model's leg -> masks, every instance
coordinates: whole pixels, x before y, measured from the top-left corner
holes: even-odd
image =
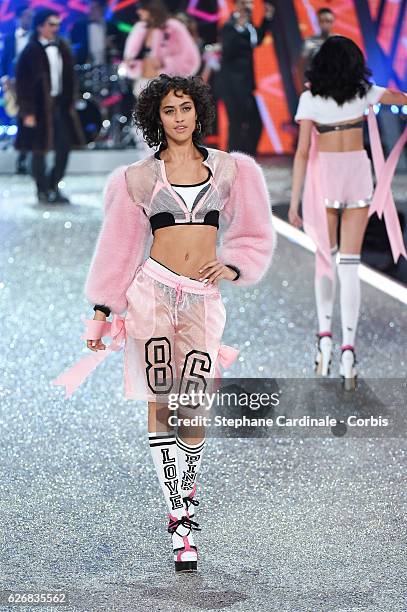
[[[325,276],[318,278],[315,273],[315,292],[319,329],[319,333],[331,332],[333,306],[335,297],[336,285],[336,259],[338,250],[337,243],[338,211],[334,209],[327,209],[328,225],[331,253],[331,258],[333,273],[333,281]]]
[[[168,419],[170,415],[170,411],[167,404],[162,404],[154,402],[148,402],[148,425],[150,449],[159,482],[162,489],[169,512],[174,516],[180,519],[183,514],[183,503],[181,494],[180,479],[180,475],[177,460],[177,453],[175,431],[168,425]]]
[[[150,449],[159,482],[164,495],[169,512],[169,523],[168,530],[172,535],[172,539],[175,567],[176,571],[189,571],[197,569],[197,550],[194,544],[191,529],[198,528],[197,522],[191,522],[183,502],[180,481],[180,470],[178,461],[176,437],[174,431],[168,424],[168,418],[171,413],[167,404],[161,404],[154,402],[148,402],[149,412],[149,439]]]
[[[364,236],[368,221],[368,208],[344,210],[341,226],[340,249],[338,272],[340,284],[340,299],[342,330],[342,347],[341,374],[347,379],[354,379],[354,353],[355,339],[359,315],[361,294],[359,272],[360,255]]]
[[[194,506],[198,504],[197,500],[195,499],[196,485],[198,475],[201,465],[205,442],[205,428],[198,426],[194,427],[181,425],[178,430],[178,434],[176,439],[177,445],[177,453],[180,472],[181,484],[181,492],[187,510],[190,517],[194,517]]]
[[[177,308],[177,323],[175,341],[175,358],[177,370],[180,376],[179,383],[180,393],[187,393],[191,389],[197,392],[207,390],[202,387],[205,378],[209,376],[212,363],[205,341],[205,331],[203,326],[205,319],[205,300],[203,296],[198,301],[196,295],[189,293],[184,293],[183,298]],[[181,489],[185,505],[190,517],[194,517],[194,506],[198,504],[195,495],[198,474],[201,466],[205,443],[205,428],[202,422],[190,424],[190,418],[206,417],[204,406],[200,405],[195,408],[191,406],[180,406],[178,410],[179,424],[177,434],[177,450],[181,479]]]
[[[333,281],[326,276],[318,277],[315,270],[315,276],[314,285],[319,329],[318,334],[318,339],[317,354],[315,362],[316,370],[317,374],[326,375],[329,373],[329,368],[331,360],[332,346],[332,336],[331,332],[332,322],[332,315],[336,289],[336,261],[338,249],[337,244],[338,211],[334,209],[327,209],[327,213],[329,237],[331,249],[331,258],[333,274]]]

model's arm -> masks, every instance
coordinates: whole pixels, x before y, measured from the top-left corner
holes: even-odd
[[[303,224],[298,214],[299,205],[306,172],[311,141],[311,131],[314,123],[308,119],[305,120],[301,120],[300,125],[299,138],[294,160],[291,198],[289,212],[289,220],[294,226],[299,227]]]
[[[136,59],[139,54],[146,36],[147,28],[147,24],[143,21],[138,21],[134,26],[127,38],[126,41],[123,54],[124,60],[129,62],[136,61]]]
[[[266,184],[263,173],[259,165],[250,156],[240,153],[233,153],[236,163],[236,175],[231,189],[230,196],[221,214],[225,214],[229,222],[223,236],[221,247],[218,252],[218,260],[227,265],[231,265],[240,271],[240,276],[235,280],[235,284],[243,286],[255,284],[259,281],[268,269],[276,243],[276,237],[272,221],[271,205]]]
[[[104,208],[105,214],[85,286],[85,295],[90,303],[105,306],[115,313],[119,314],[127,308],[126,292],[134,277],[137,267],[141,264],[150,230],[148,220],[141,206],[135,203],[130,196],[127,190],[125,174],[126,167],[120,167],[111,174],[106,185],[104,196]]]
[[[265,12],[264,17],[259,27],[256,28],[258,39],[258,45],[262,44],[264,38],[267,32],[271,32],[273,19],[275,13],[275,9],[273,5],[269,2],[264,3],[265,8]]]
[[[388,105],[407,105],[407,93],[403,93],[403,92],[391,89],[386,89],[386,90],[381,97],[379,101],[380,103]]]

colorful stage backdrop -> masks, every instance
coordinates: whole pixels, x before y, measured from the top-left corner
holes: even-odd
[[[316,11],[323,6],[331,7],[336,16],[335,33],[352,38],[365,52],[377,83],[407,89],[407,0],[274,0],[276,10],[273,31],[255,51],[255,60],[258,86],[257,97],[265,126],[261,140],[259,153],[292,153],[295,136],[292,120],[297,101],[298,89],[296,82],[295,68],[302,39],[317,32]],[[66,34],[74,21],[88,11],[88,3],[83,0],[30,0],[33,8],[48,7],[58,10],[64,19],[63,28]],[[124,33],[129,30],[134,20],[135,0],[110,0],[108,4],[110,13]],[[0,32],[7,32],[12,26],[17,0],[1,0],[0,17]],[[206,12],[207,0],[190,0],[190,12],[200,16],[206,21],[213,22],[213,15]],[[226,19],[233,6],[231,0],[219,0],[220,24]],[[261,20],[264,8],[262,0],[255,0],[254,20],[257,24]],[[224,126],[224,117],[220,124]]]

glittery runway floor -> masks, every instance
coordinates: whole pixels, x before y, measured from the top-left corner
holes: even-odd
[[[0,243],[1,261],[0,302],[3,315],[1,363],[1,452],[0,504],[2,540],[0,551],[0,588],[16,591],[66,591],[71,603],[60,610],[189,611],[208,610],[302,612],[406,612],[405,491],[406,449],[405,438],[289,437],[238,439],[208,438],[199,484],[197,517],[203,530],[196,538],[201,558],[199,575],[174,576],[170,540],[166,530],[166,512],[150,458],[146,429],[146,406],[122,399],[120,355],[111,356],[69,400],[64,402],[62,389],[50,386],[50,381],[82,355],[82,316],[92,314],[81,292],[100,223],[100,195],[105,176],[67,177],[66,186],[74,205],[51,208],[37,205],[29,178],[1,178]],[[259,287],[239,290],[226,283],[223,288],[229,318],[223,341],[241,348],[240,359],[226,375],[230,377],[313,377],[315,319],[313,289],[313,257],[296,245],[280,237],[273,267]],[[361,379],[406,377],[406,306],[365,284],[357,344]],[[335,310],[335,347],[334,376],[338,376],[339,312]],[[25,606],[23,610],[38,610],[46,607]]]

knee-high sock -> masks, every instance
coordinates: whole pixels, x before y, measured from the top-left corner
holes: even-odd
[[[340,282],[340,298],[342,331],[342,346],[349,345],[354,346],[355,338],[359,315],[360,305],[360,285],[359,272],[360,254],[346,254],[340,253],[338,268],[338,274]]]
[[[337,246],[331,248],[331,258],[333,273],[333,282],[325,276],[319,279],[315,274],[315,282],[314,284],[317,310],[319,329],[319,333],[330,332],[332,323],[332,314],[336,288],[336,258],[338,250]]]
[[[182,497],[187,497],[194,487],[201,464],[205,440],[205,439],[194,445],[188,444],[182,440],[178,435],[176,440],[177,444],[178,462],[180,470],[180,474]]]
[[[149,442],[151,453],[157,474],[165,499],[169,512],[178,519],[184,514],[184,507],[181,492],[180,479],[180,475],[177,456],[177,448],[175,436],[173,432],[165,433],[166,432],[149,433]]]

